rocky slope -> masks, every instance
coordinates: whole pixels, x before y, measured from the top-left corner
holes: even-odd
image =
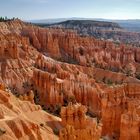
[[[91,36],[99,39],[110,40],[115,41],[117,43],[121,42],[125,43],[129,43],[137,45],[139,45],[140,41],[139,43],[140,37],[140,33],[139,33],[128,31],[120,26],[120,25],[114,22],[101,21],[87,20],[68,20],[66,21],[57,23],[49,24],[37,24],[44,27],[62,28],[69,29],[73,29],[77,31],[81,36]]]
[[[1,111],[2,121],[2,135],[0,135],[0,139],[19,139],[23,140],[30,139],[37,139],[42,140],[47,138],[52,139],[58,139],[58,136],[54,135],[53,130],[58,134],[58,129],[60,132],[60,140],[65,140],[69,138],[77,137],[77,140],[82,140],[91,139],[91,137],[96,140],[100,137],[119,140],[124,139],[139,139],[139,118],[140,80],[140,56],[139,58],[140,49],[130,45],[120,44],[116,44],[110,41],[99,40],[92,37],[83,37],[74,31],[61,28],[58,29],[50,28],[45,29],[40,27],[25,23],[19,20],[12,20],[14,21],[2,22],[0,24],[0,70],[0,82],[13,92],[8,94],[4,91],[0,91],[0,105],[7,107],[9,107],[9,103],[5,105],[3,101],[9,102],[15,107],[8,110]],[[97,119],[92,126],[81,128],[79,124],[75,125],[75,119],[88,125],[92,120],[91,116]],[[85,117],[86,112],[79,112],[80,108],[77,102],[87,107],[87,114],[89,118]],[[41,108],[33,104],[40,104],[42,108],[53,115],[51,115],[41,110]],[[57,122],[61,119],[54,117],[54,114],[60,117],[60,109],[61,111],[62,122]],[[7,117],[6,113],[10,115],[11,123],[4,123],[10,120]],[[11,125],[16,124],[15,129],[11,130]],[[23,129],[29,126],[28,133]],[[18,97],[19,99],[12,95],[12,93]],[[8,133],[3,132],[4,128]],[[62,123],[66,119],[65,125]],[[101,124],[98,131],[99,122]],[[131,129],[126,129],[127,127],[131,127]],[[65,114],[64,110],[68,110]],[[75,128],[76,125],[79,129]],[[11,121],[11,115],[13,117]],[[35,125],[35,128],[31,127]]]
[[[29,37],[34,47],[36,47],[39,51],[43,51],[46,56],[49,56],[61,61],[64,61],[70,63],[78,64],[83,66],[94,67],[98,68],[97,67],[115,72],[121,72],[125,73],[129,75],[136,76],[139,72],[139,48],[131,46],[132,45],[118,44],[120,45],[112,43],[114,42],[108,41],[104,41],[89,37],[80,37],[77,33],[72,30],[58,29],[45,29],[41,28],[34,27],[24,30],[24,35]]]
[[[46,138],[49,140],[55,139],[57,140],[59,138],[55,135],[54,134],[53,129],[56,128],[60,129],[61,128],[60,119],[49,114],[44,111],[42,111],[41,107],[38,105],[33,104],[28,101],[21,101],[14,96],[13,96],[11,92],[8,92],[4,90],[6,89],[1,89],[0,92],[0,140],[30,140],[28,139],[37,140],[46,140]]]
[[[0,66],[1,71],[0,72],[0,82],[6,83],[5,84],[9,87],[10,87],[13,92],[15,93],[20,92],[20,93],[24,93],[24,91],[23,84],[31,78],[33,72],[32,71],[34,61],[38,53],[30,43],[28,38],[20,35],[22,29],[25,25],[24,23],[18,20],[14,21],[4,22],[0,22]]]

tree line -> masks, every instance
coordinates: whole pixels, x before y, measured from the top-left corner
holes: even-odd
[[[0,20],[0,22],[4,22],[14,20],[19,18],[12,17],[14,18],[8,18],[7,16],[3,17],[1,15]]]

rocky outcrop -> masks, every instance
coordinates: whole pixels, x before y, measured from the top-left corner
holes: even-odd
[[[51,105],[60,104],[58,103],[62,104],[63,102],[63,94],[61,93],[62,91],[62,82],[61,80],[57,80],[56,77],[46,72],[45,72],[38,70],[34,70],[33,79],[34,77],[33,81],[35,82],[33,82],[37,90],[38,91],[39,91],[40,104],[47,105]]]
[[[133,127],[129,126],[132,124],[131,119],[127,120],[128,118],[132,118],[132,113],[133,111],[133,116],[135,113],[135,117],[138,118],[139,118],[138,108],[139,104],[139,91],[140,85],[135,83],[127,84],[120,86],[119,86],[105,90],[105,92],[102,97],[101,100],[101,115],[103,126],[102,134],[103,136],[107,135],[111,138],[112,136],[118,140],[120,135],[120,139],[128,139],[132,137],[133,139],[133,135],[137,134],[129,129],[130,127],[136,130],[138,126],[138,125]],[[132,133],[130,133],[123,127],[127,127]],[[139,124],[139,119],[137,119],[137,123]],[[132,110],[137,110],[135,111]],[[124,124],[127,123],[126,125]],[[138,112],[138,116],[137,114]],[[132,120],[133,122],[133,119]],[[126,122],[127,121],[129,122]],[[130,122],[130,125],[129,124]]]
[[[27,93],[28,94],[19,95],[19,99],[25,101],[31,101],[29,102],[34,103],[34,94],[32,90]]]
[[[63,105],[67,96],[71,98],[72,99],[67,101],[79,102],[87,106],[88,106],[88,110],[90,113],[94,113],[102,120],[103,126],[102,136],[107,136],[111,138],[114,137],[118,140],[120,135],[121,117],[123,113],[124,113],[127,108],[127,104],[131,99],[136,98],[134,99],[139,99],[139,93],[140,85],[137,80],[133,83],[131,83],[132,79],[128,79],[128,83],[126,82],[125,84],[121,85],[116,85],[116,86],[112,84],[109,88],[109,86],[102,83],[96,83],[92,76],[91,77],[90,73],[93,73],[94,69],[88,68],[85,69],[83,66],[78,66],[70,64],[58,62],[46,57],[39,55],[36,62],[36,67],[42,70],[35,70],[33,78],[34,83],[35,87],[39,93],[41,102],[42,102],[42,97],[44,96],[45,101],[43,101],[43,102],[45,106],[48,102],[49,104],[51,103],[45,100],[48,99],[53,99],[54,102],[50,104],[52,105],[60,104]],[[56,81],[53,79],[57,79],[62,85],[60,91],[60,87],[56,86],[57,84],[53,81]],[[52,93],[52,90],[47,90],[51,88],[43,88],[47,86],[48,85],[54,89]],[[61,94],[62,96],[61,100],[56,100]],[[70,129],[70,131],[75,128],[68,127],[70,128],[66,128],[66,129]],[[49,78],[45,77],[47,74]],[[43,89],[48,89],[44,91]],[[53,77],[52,79],[50,78]],[[118,78],[121,79],[123,78]],[[45,79],[47,80],[42,80]]]
[[[105,41],[99,40],[89,37],[81,37],[75,32],[71,30],[57,29],[46,29],[34,27],[29,27],[31,28],[25,28],[23,31],[23,35],[29,37],[31,42],[37,49],[41,51],[45,51],[44,55],[48,55],[59,60],[64,61],[71,63],[77,63],[84,66],[92,66],[110,70],[116,72],[123,72],[129,75],[135,76],[136,73],[139,66],[139,61],[140,61],[137,53],[139,49],[135,47],[129,46],[124,45],[126,44],[122,44],[118,45],[110,41]]]
[[[88,106],[90,106],[96,113],[98,112],[99,104],[99,94],[101,93],[100,88],[93,78],[89,77],[90,76],[85,73],[85,69],[82,67],[65,63],[61,63],[53,60],[49,58],[41,56],[40,55],[37,59],[36,63],[36,67],[41,69],[42,70],[36,69],[34,69],[33,77],[33,81],[34,89],[39,95],[40,100],[40,104],[47,105],[54,105],[59,104],[63,105],[70,101],[74,102],[76,101]],[[89,74],[93,72],[91,70],[91,72]]]
[[[18,19],[17,20],[13,20],[4,22],[0,22],[0,32],[1,32],[5,35],[11,33],[21,34],[20,33],[22,32],[20,32],[22,28],[26,26],[27,24]]]
[[[0,30],[0,82],[2,82],[6,84],[7,86],[11,88],[14,93],[22,93],[25,91],[23,85],[26,82],[31,80],[29,80],[31,77],[32,73],[32,69],[34,61],[38,52],[30,45],[29,38],[21,36],[20,34],[20,30],[24,24],[22,23],[24,22],[16,21],[12,21],[10,22],[5,22],[0,23],[0,27],[1,25],[2,27]]]
[[[16,98],[10,93],[4,91],[0,91],[1,94],[0,99],[0,117],[3,121],[0,121],[0,134],[4,140],[11,139],[38,139],[40,140],[47,137],[51,139],[58,139],[58,137],[53,135],[51,128],[61,128],[60,123],[55,123],[56,119],[51,115],[42,111],[40,107],[35,105],[34,103],[40,104],[44,109],[53,110],[52,113],[55,113],[55,109],[63,106],[67,106],[69,102],[76,103],[80,103],[86,106],[88,115],[93,116],[102,121],[102,136],[108,137],[111,139],[115,138],[117,139],[126,136],[126,138],[130,137],[122,129],[126,127],[125,120],[127,115],[132,117],[132,113],[129,113],[128,105],[132,99],[137,105],[136,114],[140,114],[139,106],[140,86],[139,82],[140,64],[140,59],[139,55],[140,49],[129,45],[128,46],[123,44],[118,45],[108,41],[103,41],[90,37],[80,37],[75,31],[62,29],[46,29],[24,23],[18,20],[10,22],[0,23],[0,50],[0,82],[5,83],[6,86],[0,85],[0,88],[4,89],[6,87],[10,88],[12,92],[22,100]],[[97,138],[98,129],[98,126],[96,122],[91,127],[87,129],[88,124],[85,115],[74,113],[75,117],[72,115],[74,110],[72,109],[63,115],[62,122],[64,127],[60,137],[63,139],[69,135],[73,138],[76,134],[80,140],[80,136],[90,138],[94,135],[96,140]],[[138,124],[133,127],[135,133],[138,128]],[[130,120],[127,126],[131,126],[129,123],[133,124],[133,120]],[[51,132],[50,135],[46,133],[48,128]],[[76,106],[76,111],[79,112],[80,107]],[[6,136],[4,130],[7,130]],[[83,105],[81,110],[84,111]],[[10,128],[14,125],[14,129]],[[28,128],[25,130],[21,128]],[[136,75],[138,79],[135,78]]]
[[[20,140],[18,139],[25,140],[31,139],[38,140],[46,140],[46,138],[49,140],[55,139],[57,140],[58,138],[53,132],[53,128],[61,128],[61,126],[59,122],[61,120],[41,110],[41,107],[37,105],[31,104],[30,102],[26,101],[21,101],[12,95],[12,93],[4,91],[1,88],[0,93],[0,139],[3,140]],[[49,126],[52,125],[52,128]]]
[[[71,103],[67,106],[69,107],[62,107],[61,112],[62,124],[64,128],[63,127],[61,131],[60,129],[60,140],[69,140],[73,139],[78,140],[87,140],[85,139],[94,140],[99,140],[101,136],[102,127],[101,124],[97,124],[96,120],[89,118],[87,118],[85,114],[87,111],[85,106],[79,105],[72,105]]]
[[[44,104],[56,104],[58,103],[63,104],[63,101],[67,98],[71,97],[77,101],[77,102],[81,102],[82,104],[87,105],[93,108],[94,108],[94,112],[98,112],[99,104],[99,99],[100,93],[102,93],[100,86],[102,87],[102,85],[106,83],[106,87],[110,84],[120,84],[124,82],[138,82],[140,81],[133,79],[135,78],[130,78],[122,74],[119,74],[111,73],[108,71],[98,69],[94,68],[91,68],[80,66],[55,61],[47,57],[45,57],[41,55],[39,55],[36,61],[35,67],[39,69],[34,69],[33,78],[33,83],[35,86],[35,88],[39,94],[41,102]],[[100,84],[96,82],[100,80]],[[113,83],[109,83],[110,80]],[[52,98],[52,101],[48,101],[51,100]]]
[[[86,117],[85,115],[87,111],[86,107],[85,107],[81,105],[73,106],[71,102],[70,104],[69,102],[68,107],[62,107],[61,112],[62,124],[65,128],[67,126],[65,125],[70,125],[74,126],[74,128],[78,129],[82,129],[86,128],[87,124],[86,124],[87,122]]]
[[[135,76],[139,71],[139,59],[138,55],[139,49],[131,46],[127,46],[123,44],[118,45],[108,41],[103,41],[88,37],[80,37],[74,32],[70,30],[65,31],[64,29],[46,29],[33,27],[27,28],[27,27],[22,30],[22,34],[30,39],[31,44],[36,47],[40,52],[44,51],[44,55],[54,58],[54,59],[67,62],[72,64],[63,63],[53,60],[47,57],[39,56],[36,61],[35,67],[32,80],[33,80],[34,89],[39,95],[39,104],[46,106],[53,106],[58,104],[63,105],[67,102],[71,101],[75,102],[79,102],[83,104],[88,106],[88,110],[93,113],[94,113],[102,119],[103,126],[103,130],[102,135],[112,137],[119,138],[120,134],[121,116],[124,112],[128,101],[126,98],[133,98],[133,96],[140,96],[136,94],[133,94],[140,91],[138,89],[134,90],[138,85],[134,83],[134,88],[129,89],[133,84],[131,84],[128,86],[118,86],[111,88],[113,89],[107,87],[111,84],[121,84],[124,82],[132,82],[137,83],[140,81],[135,79]],[[103,95],[106,97],[107,95],[107,104],[104,98]],[[82,66],[73,65],[72,63],[77,64]],[[106,88],[108,90],[106,93]],[[133,76],[133,78],[129,76]]]
[[[29,52],[28,53],[29,49],[29,42],[28,38],[19,36],[20,35],[14,34],[8,34],[4,35],[0,33],[0,51],[1,57],[0,55],[0,60],[11,59],[18,59],[19,57],[23,58],[24,55],[24,59],[26,59]]]
[[[140,125],[139,127],[140,121],[140,117],[136,110],[137,110],[135,104],[133,102],[129,102],[128,107],[128,111],[121,115],[121,120],[120,135],[120,139],[118,140],[125,140],[123,139],[130,140],[128,139],[135,140],[139,140],[140,138],[140,131],[139,133]]]

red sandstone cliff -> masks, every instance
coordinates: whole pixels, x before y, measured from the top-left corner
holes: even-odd
[[[138,140],[139,118],[140,111],[138,107],[139,106],[140,86],[139,82],[140,66],[140,56],[139,58],[140,49],[130,46],[126,46],[125,44],[117,45],[112,42],[107,41],[103,41],[88,37],[81,37],[72,30],[56,29],[46,29],[24,23],[18,20],[0,23],[0,73],[0,82],[5,83],[6,87],[10,88],[22,101],[17,100],[14,96],[3,91],[1,91],[0,102],[2,102],[1,115],[2,121],[0,120],[1,125],[8,131],[8,135],[2,135],[3,140],[7,140],[10,136],[13,139],[28,139],[29,132],[34,139],[44,139],[49,135],[48,132],[49,122],[44,128],[36,127],[32,130],[32,126],[37,125],[41,118],[44,124],[48,119],[49,121],[48,115],[41,110],[34,111],[37,106],[33,104],[35,98],[35,103],[41,104],[44,109],[52,110],[55,111],[59,105],[59,107],[66,105],[70,102],[76,103],[77,102],[87,107],[89,114],[98,118],[102,123],[102,136],[108,137],[111,139],[133,139],[134,135]],[[15,104],[16,111],[11,109],[3,113],[3,102],[9,99],[12,99],[11,104]],[[136,111],[130,111],[129,106],[131,100],[135,100],[137,108]],[[64,131],[74,132],[78,133],[73,126],[64,128]],[[4,113],[11,114],[10,119],[7,119],[8,123],[5,124]],[[133,125],[131,134],[129,130],[123,131],[123,129]],[[14,130],[8,129],[14,124],[16,124]],[[53,135],[56,140],[58,138],[50,133],[50,140]],[[51,121],[55,122],[55,118],[53,116]],[[11,97],[3,98],[7,94]],[[22,128],[27,127],[28,132]],[[31,117],[35,117],[33,121],[32,123]],[[10,107],[9,102],[6,106]],[[28,111],[31,113],[22,113]],[[11,117],[16,116],[17,118],[11,118]],[[21,115],[17,113],[21,111]],[[28,116],[30,120],[26,120]],[[35,116],[41,114],[36,118]],[[19,134],[16,133],[18,130]]]
[[[64,128],[63,127],[60,131],[60,139],[58,140],[69,140],[73,139],[78,140],[99,140],[101,137],[102,125],[97,123],[98,122],[94,119],[86,116],[85,114],[87,110],[86,111],[86,107],[78,104],[74,105],[73,106],[71,102],[67,107],[62,107],[61,112],[62,124]]]
[[[110,70],[116,72],[121,72],[134,76],[138,72],[140,72],[136,70],[139,68],[139,64],[140,60],[138,56],[139,50],[139,48],[134,47],[130,46],[126,46],[125,44],[118,45],[108,41],[103,41],[99,40],[89,37],[80,37],[74,31],[62,29],[45,29],[34,27],[30,27],[32,28],[25,28],[23,29],[23,33],[24,35],[29,37],[33,46],[35,46],[38,50],[46,52],[45,53],[45,54],[57,59],[65,61],[71,63],[77,63],[84,66],[92,66]]]

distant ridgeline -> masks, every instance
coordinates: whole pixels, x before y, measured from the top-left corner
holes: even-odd
[[[36,23],[36,25],[38,25],[42,27],[53,28],[57,28],[72,29],[77,31],[80,36],[88,36],[94,37],[98,39],[112,41],[118,44],[121,43],[129,44],[134,45],[139,47],[140,43],[140,32],[129,32],[131,31],[127,29],[129,28],[122,28],[125,27],[120,25],[123,25],[116,22],[101,21],[91,20],[67,20],[62,22],[49,24],[41,23]],[[133,28],[134,30],[134,27]]]
[[[19,18],[12,17],[14,18],[11,18],[11,19],[6,16],[4,17],[0,17],[0,22],[4,22],[14,20]]]

